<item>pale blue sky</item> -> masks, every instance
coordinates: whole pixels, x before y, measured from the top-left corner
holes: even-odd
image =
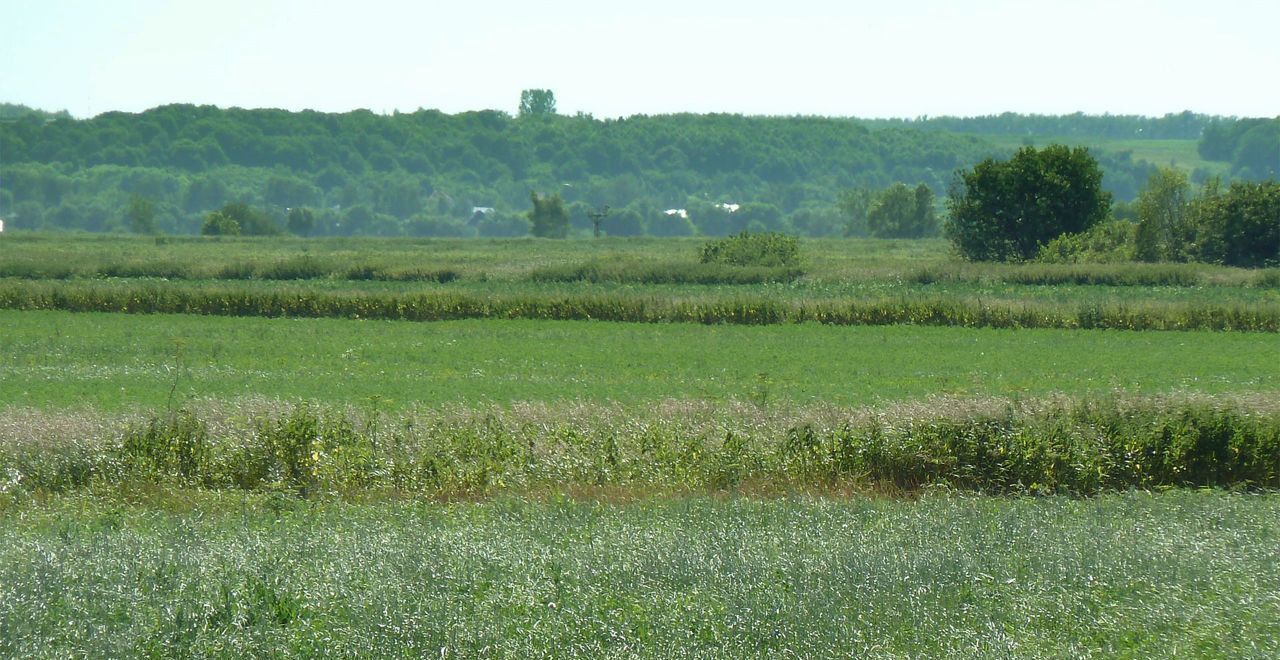
[[[88,116],[110,110],[136,111],[172,102],[335,111],[365,107],[378,112],[438,108],[447,112],[492,108],[514,112],[522,88],[551,87],[563,113],[588,112],[603,117],[688,111],[881,117],[1073,112],[1159,115],[1183,110],[1241,116],[1280,116],[1280,2],[1247,0],[1187,1],[1081,0],[1077,2],[892,0],[873,3],[795,0],[783,2],[649,0],[621,5],[583,0],[438,2],[255,0],[168,2],[157,0],[0,0],[0,100]]]

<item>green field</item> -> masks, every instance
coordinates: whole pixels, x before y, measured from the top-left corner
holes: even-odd
[[[1040,146],[1056,143],[1088,147],[1093,153],[1131,153],[1133,161],[1144,160],[1154,165],[1165,167],[1177,167],[1187,170],[1204,169],[1212,174],[1225,176],[1229,170],[1229,163],[1205,160],[1198,154],[1198,139],[1162,139],[1054,138],[1036,136],[1035,143]],[[1007,149],[1016,149],[1024,145],[1023,138],[1016,136],[998,136],[987,136],[995,144]]]
[[[746,400],[763,396],[778,402],[862,405],[942,394],[962,396],[1040,396],[1053,393],[1072,394],[1277,391],[1280,387],[1280,340],[1270,333],[1019,330],[912,327],[755,326],[487,320],[426,323],[316,319],[278,319],[0,311],[0,399],[11,405],[52,407],[157,408],[192,397],[307,399],[339,404],[365,402],[376,396],[393,406],[575,400],[635,404],[663,399]]]
[[[1280,653],[1280,572],[1274,555],[1280,535],[1280,273],[1184,264],[965,264],[940,241],[802,241],[801,273],[760,275],[696,264],[700,240],[203,240],[14,233],[0,238],[0,657],[460,656],[465,657],[850,657],[1273,657]]]

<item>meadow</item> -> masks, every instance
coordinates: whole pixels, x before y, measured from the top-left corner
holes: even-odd
[[[189,397],[231,398],[253,396],[344,404],[380,399],[387,406],[574,401],[613,402],[636,405],[664,399],[727,400],[864,405],[937,395],[982,396],[1106,395],[1113,392],[1151,394],[1181,391],[1216,393],[1280,390],[1280,341],[1271,333],[1092,331],[896,326],[846,327],[809,324],[768,326],[610,323],[586,321],[469,320],[429,323],[365,320],[254,318],[0,311],[0,398],[11,404],[52,408],[90,406],[105,410],[178,406]]]
[[[1280,652],[1280,577],[1274,560],[1280,467],[1280,274],[1189,264],[969,264],[955,260],[941,241],[802,240],[800,266],[762,269],[697,263],[701,239],[571,241],[199,239],[16,233],[0,236],[0,656],[267,656],[688,657],[757,656],[1273,657]]]
[[[70,498],[0,519],[0,655],[8,657],[370,657],[976,657],[1275,657],[1280,651],[1280,564],[1274,560],[1280,533],[1280,497],[1177,490],[1165,493],[1125,492],[1086,499],[932,495],[910,500],[879,498],[655,498],[624,504],[557,497],[448,504],[303,502],[269,497],[207,496],[142,506],[98,498]]]

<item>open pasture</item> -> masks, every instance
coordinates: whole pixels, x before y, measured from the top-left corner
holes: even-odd
[[[662,657],[761,656],[1273,657],[1280,652],[1276,393],[1280,391],[1280,292],[1276,272],[1183,265],[975,265],[954,261],[941,241],[815,241],[802,244],[802,274],[777,281],[694,265],[699,240],[497,241],[198,240],[12,234],[0,241],[0,400],[0,656],[318,656]],[[428,322],[370,319],[410,317],[411,302],[430,312],[465,303],[477,318]]]
[[[577,321],[469,320],[437,323],[0,311],[0,399],[10,405],[52,407],[153,408],[179,404],[187,397],[265,397],[355,404],[377,397],[390,405],[575,400],[634,404],[668,398],[813,402],[852,405],[917,398],[934,394],[1020,396],[1071,394],[1274,391],[1280,388],[1280,344],[1273,333],[1252,333],[1013,330],[899,326],[837,327],[814,324],[760,326],[612,323]]]

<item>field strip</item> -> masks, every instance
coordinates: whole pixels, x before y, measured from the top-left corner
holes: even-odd
[[[120,286],[111,283],[0,281],[0,309],[197,315],[433,321],[472,319],[582,320],[625,322],[757,325],[816,323],[831,325],[909,325],[990,328],[1026,328],[1249,331],[1280,332],[1280,304],[1273,301],[1243,302],[1194,301],[1070,302],[989,299],[966,295],[905,295],[862,298],[780,300],[748,293],[692,298],[587,292],[502,294],[451,290],[426,293],[356,292],[319,290],[267,290],[233,285],[190,287],[143,283]]]
[[[1091,494],[1115,489],[1184,486],[1280,487],[1280,399],[1270,392],[1245,395],[1014,399],[939,398],[866,408],[823,406],[762,406],[747,402],[668,401],[639,407],[589,403],[427,408],[396,412],[263,400],[190,402],[180,410],[105,415],[90,409],[69,412],[10,407],[0,411],[0,472],[7,490],[19,494],[139,486],[359,496],[386,492],[448,498],[551,490],[614,489],[621,491],[836,489],[912,492],[932,486],[991,492]]]
[[[843,327],[814,324],[764,326],[607,323],[576,321],[468,320],[426,324],[406,322],[81,313],[0,310],[0,400],[9,405],[61,407],[87,405],[106,410],[171,406],[193,397],[237,398],[252,395],[362,405],[375,400],[386,406],[581,400],[638,403],[669,398],[862,405],[930,396],[1029,396],[1125,393],[1274,391],[1280,389],[1280,342],[1270,333],[1160,332],[988,329],[904,326]]]

